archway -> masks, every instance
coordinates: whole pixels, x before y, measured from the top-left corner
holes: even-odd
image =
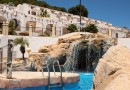
[[[48,24],[46,27],[46,29],[45,33],[49,36],[53,35],[52,34],[52,27],[53,25],[52,24]]]
[[[15,30],[20,31],[20,28],[21,24],[20,20],[13,18],[15,19],[11,19],[10,22],[14,22],[13,23]]]
[[[68,33],[67,27],[63,27],[63,35]]]

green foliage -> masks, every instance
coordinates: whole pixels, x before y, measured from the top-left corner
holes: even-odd
[[[60,7],[52,6],[49,8],[60,11],[67,12],[67,11],[64,7]]]
[[[50,36],[50,33],[46,31],[44,32],[45,36]]]
[[[88,12],[87,7],[86,9],[83,5],[79,6],[81,5],[77,5],[77,6],[69,8],[68,11],[70,13],[76,15],[80,15],[80,7],[81,9],[81,16],[88,17]]]
[[[74,24],[70,24],[67,29],[69,32],[69,33],[78,31],[77,28],[78,27]]]
[[[82,29],[82,31],[90,32],[93,33],[97,33],[98,31],[97,27],[93,24],[89,24],[88,26]]]
[[[24,39],[23,38],[23,37],[19,38],[14,39],[14,45],[17,45],[15,46],[20,45],[21,45],[20,48],[20,50],[22,54],[22,59],[24,60],[25,47],[25,45],[29,46],[28,40]]]
[[[24,39],[23,38],[23,37],[19,38],[14,39],[14,44],[15,46],[19,45],[24,46],[26,45],[29,46],[28,40]]]
[[[14,23],[15,22],[11,21],[9,23],[9,32],[8,30],[10,36],[11,35],[17,35],[16,31],[15,33],[15,28]]]
[[[48,14],[46,10],[42,9],[41,10],[40,16],[43,17],[50,17],[50,15]]]

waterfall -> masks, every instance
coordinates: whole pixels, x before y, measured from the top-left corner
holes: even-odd
[[[90,67],[89,67],[91,63],[91,60],[93,56],[92,55],[92,46],[93,42],[89,40],[89,42],[87,44],[88,48],[87,46],[86,53],[86,65],[87,73],[89,71]]]
[[[65,71],[68,71],[66,72],[71,71],[72,71],[72,72],[76,70],[76,68],[78,61],[79,51],[78,53],[79,47],[79,43],[81,42],[73,42],[75,43],[71,43],[71,44],[68,51],[67,55],[67,59],[64,65]]]
[[[93,72],[94,68],[95,70],[96,64],[96,62],[97,64],[99,59],[103,54],[103,50],[104,52],[103,48],[103,44],[104,44],[102,40],[101,43],[99,42],[96,44],[94,41],[90,40],[87,42],[86,40],[85,43],[81,41],[79,41],[71,43],[67,53],[66,54],[66,61],[64,65],[64,68],[66,72],[70,72],[70,71],[72,72],[76,70],[80,70],[81,67],[85,68],[84,67],[84,66],[81,65],[85,65],[85,67],[86,68],[82,70],[86,70],[88,72]],[[82,55],[80,56],[82,50],[86,50],[86,53],[85,51],[83,57]],[[83,64],[81,63],[80,65],[80,63],[82,61],[85,63],[87,64]]]

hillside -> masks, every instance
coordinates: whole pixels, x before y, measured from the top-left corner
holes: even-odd
[[[7,3],[5,4],[14,4],[15,6],[19,4],[26,3],[36,5],[43,7],[44,7],[57,10],[65,12],[67,12],[67,10],[63,7],[52,6],[45,2],[45,1],[31,0],[0,0],[1,5],[2,4]],[[12,2],[13,2],[14,3],[12,3]]]

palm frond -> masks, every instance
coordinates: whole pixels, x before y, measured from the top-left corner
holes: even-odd
[[[20,45],[25,46],[25,45],[29,46],[28,40],[24,39],[23,38],[23,37],[19,38],[14,39],[14,45],[16,46],[20,44]]]

